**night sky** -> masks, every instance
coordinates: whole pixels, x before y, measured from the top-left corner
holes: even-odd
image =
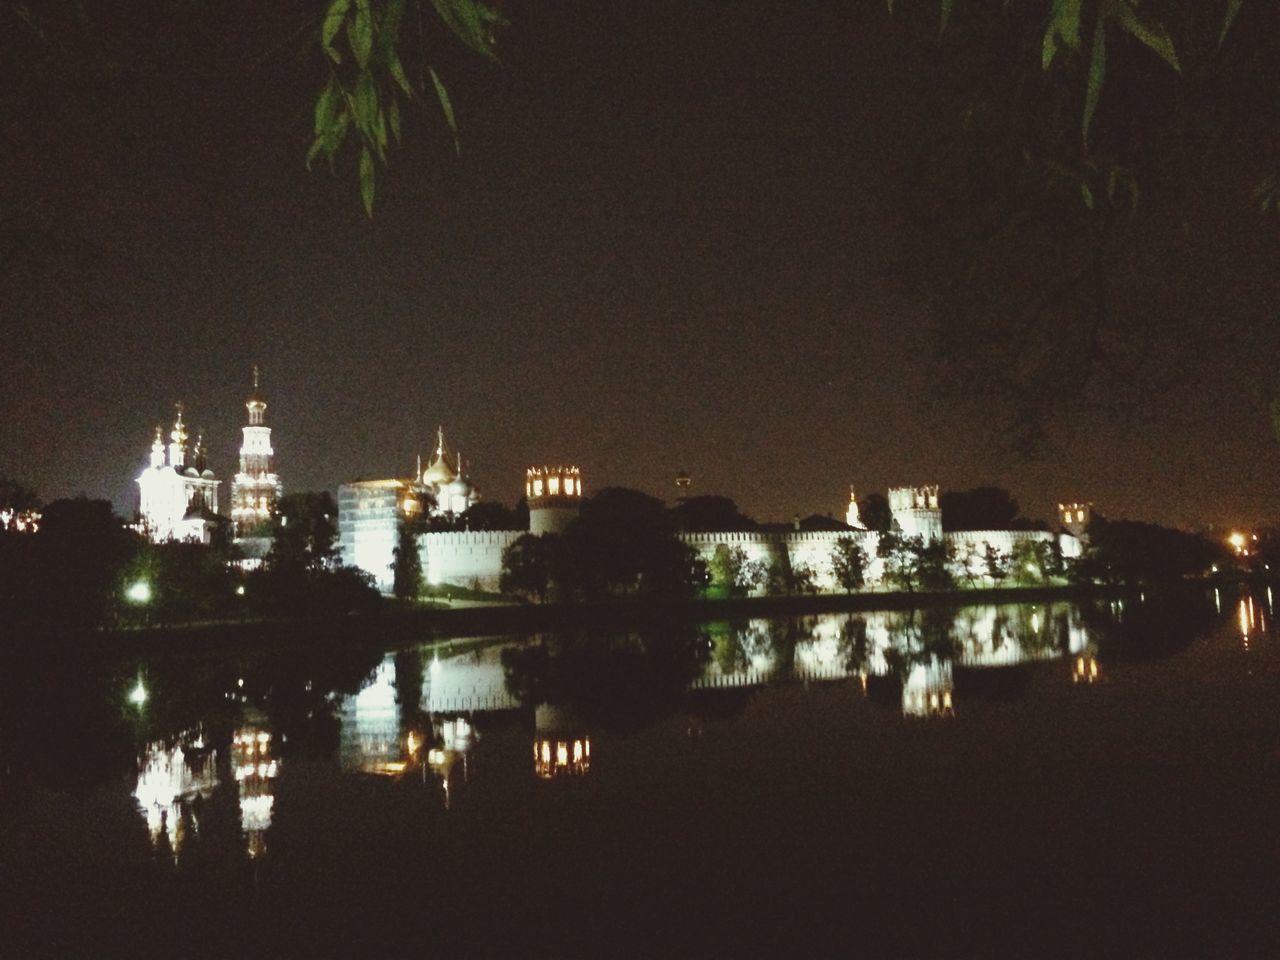
[[[1049,517],[1058,499],[1091,500],[1104,514],[1195,527],[1271,520],[1280,454],[1237,364],[1257,359],[1256,338],[1206,349],[1193,377],[1113,414],[1105,404],[1066,404],[1048,419],[1049,440],[1030,459],[1011,452],[992,403],[956,387],[940,392],[930,304],[894,273],[903,249],[902,172],[920,159],[921,127],[955,120],[918,97],[935,57],[908,17],[888,18],[882,4],[582,2],[512,4],[499,67],[451,47],[437,61],[457,107],[463,152],[454,158],[432,102],[406,122],[406,146],[380,176],[375,220],[365,218],[351,169],[306,171],[303,161],[323,68],[313,45],[287,41],[307,2],[203,4],[129,29],[125,66],[104,86],[65,76],[30,80],[3,99],[9,223],[45,230],[55,249],[15,260],[0,275],[4,417],[0,433],[0,473],[33,485],[46,500],[85,492],[131,517],[153,430],[182,400],[229,498],[252,364],[261,364],[279,470],[288,493],[410,473],[441,423],[488,499],[515,502],[528,464],[576,462],[589,489],[626,484],[672,500],[676,471],[689,470],[695,493],[724,493],[763,521],[843,510],[850,483],[862,493],[910,483],[1008,486],[1031,516]],[[1280,225],[1217,189],[1191,199],[1154,196],[1142,209],[1153,246],[1124,267],[1133,283],[1117,308],[1151,302],[1212,334],[1218,325],[1269,330],[1280,302]]]

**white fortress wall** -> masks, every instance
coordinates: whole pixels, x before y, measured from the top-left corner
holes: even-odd
[[[1074,557],[1080,554],[1079,540],[1068,534],[1060,535],[1045,531],[1033,530],[948,531],[944,536],[954,550],[956,563],[959,571],[977,577],[986,576],[985,554],[988,546],[1008,557],[1019,542],[1050,543],[1057,541],[1062,548],[1063,557]]]
[[[458,531],[425,533],[418,537],[419,552],[425,580],[431,585],[446,584],[496,591],[502,570],[502,552],[525,531]]]
[[[867,556],[868,566],[865,574],[867,582],[873,582],[881,578],[883,563],[875,556],[880,534],[870,531],[853,530],[843,531],[725,532],[681,533],[681,539],[696,551],[702,560],[709,563],[722,543],[728,549],[741,548],[749,561],[759,561],[769,566],[785,557],[793,570],[803,566],[813,571],[815,584],[820,591],[833,591],[841,589],[835,579],[832,569],[832,554],[838,540],[848,537],[860,543]]]

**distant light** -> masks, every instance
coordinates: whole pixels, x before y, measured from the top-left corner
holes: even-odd
[[[236,595],[243,596],[245,593],[245,589],[244,585],[239,585],[236,590]]]
[[[129,701],[135,705],[140,707],[145,703],[148,698],[148,694],[140,678],[128,695]]]
[[[132,602],[142,604],[148,603],[151,599],[152,593],[149,583],[144,580],[139,580],[129,586],[126,592],[126,597]]]
[[[244,680],[243,678],[239,678],[237,682],[237,684],[239,688],[243,688],[244,686]]]

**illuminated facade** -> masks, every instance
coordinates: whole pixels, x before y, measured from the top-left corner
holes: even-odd
[[[480,491],[466,473],[461,455],[449,453],[441,427],[437,433],[436,447],[425,469],[420,466],[411,478],[358,481],[341,485],[338,493],[340,549],[344,565],[361,568],[372,575],[381,591],[390,592],[393,583],[392,570],[400,520],[423,516],[459,516],[480,500]],[[419,534],[418,541],[424,577],[429,584],[452,583],[495,588],[500,571],[502,551],[520,532],[452,531]]]
[[[187,463],[187,431],[183,419],[183,406],[179,403],[168,446],[163,443],[162,429],[157,426],[151,450],[149,466],[137,477],[140,493],[140,520],[138,529],[154,542],[173,540],[194,540],[208,544],[218,509],[217,497],[219,482],[207,465],[202,439],[198,435],[193,446],[191,464]]]
[[[1078,502],[1058,503],[1059,520],[1063,529],[1081,541],[1086,539],[1088,525],[1091,519],[1091,504]]]
[[[866,530],[865,524],[861,521],[859,509],[854,488],[850,486],[849,500],[846,511],[846,524],[851,527],[860,530]]]
[[[529,508],[530,525],[529,532],[538,535],[549,533],[562,533],[578,515],[583,491],[581,472],[577,466],[529,467],[526,472],[525,492]]]
[[[920,537],[927,546],[943,537],[942,515],[939,503],[939,487],[933,486],[891,488],[888,492],[888,501],[895,528],[905,537]]]
[[[260,392],[258,369],[255,365],[253,372],[253,388],[246,402],[248,422],[243,428],[243,439],[239,457],[239,469],[232,482],[231,492],[232,508],[231,514],[236,540],[269,539],[272,519],[276,513],[282,492],[281,482],[274,470],[270,427],[265,424],[266,402]]]

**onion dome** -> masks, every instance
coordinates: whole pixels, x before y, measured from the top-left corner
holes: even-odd
[[[439,488],[444,487],[454,481],[458,476],[448,462],[442,427],[438,431],[437,446],[432,459],[427,468],[422,472],[421,483]]]

